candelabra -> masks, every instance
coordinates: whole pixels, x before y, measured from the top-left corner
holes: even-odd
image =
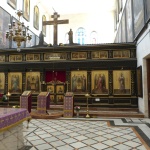
[[[89,112],[88,99],[90,96],[91,95],[87,93],[87,94],[84,95],[87,97],[87,111],[86,118],[90,118]]]
[[[9,31],[6,32],[6,38],[10,40],[8,41],[15,41],[17,45],[17,51],[20,52],[21,48],[20,50],[21,42],[26,42],[24,41],[29,40],[29,41],[32,39],[32,35],[29,35],[29,33],[27,33],[29,29],[29,27],[28,25],[25,29],[24,22],[21,22],[20,19],[23,14],[23,12],[19,10],[18,9],[17,13],[16,13],[19,19],[19,20],[16,25],[15,21],[14,20],[12,24],[13,25],[9,24]]]

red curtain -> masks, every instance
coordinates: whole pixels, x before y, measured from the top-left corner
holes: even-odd
[[[47,71],[45,75],[45,82],[49,82],[53,80],[58,80],[62,82],[65,82],[66,80],[66,72],[64,71],[53,71],[55,72],[51,71]]]

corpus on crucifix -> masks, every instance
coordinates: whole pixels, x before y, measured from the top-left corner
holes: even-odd
[[[60,24],[68,24],[69,22],[69,20],[56,20],[61,16],[56,12],[54,12],[54,13],[51,17],[55,20],[51,21],[43,21],[43,25],[54,25],[54,45],[57,45],[57,25]]]

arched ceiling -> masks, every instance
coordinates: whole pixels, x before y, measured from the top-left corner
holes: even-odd
[[[42,5],[47,13],[51,14],[55,11],[62,15],[71,14],[88,13],[111,11],[115,10],[115,1],[117,0],[38,0],[38,3]]]

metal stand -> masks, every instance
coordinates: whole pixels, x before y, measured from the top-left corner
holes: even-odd
[[[86,118],[90,118],[89,112],[88,99],[90,96],[88,93],[84,95],[87,97],[87,111]]]

